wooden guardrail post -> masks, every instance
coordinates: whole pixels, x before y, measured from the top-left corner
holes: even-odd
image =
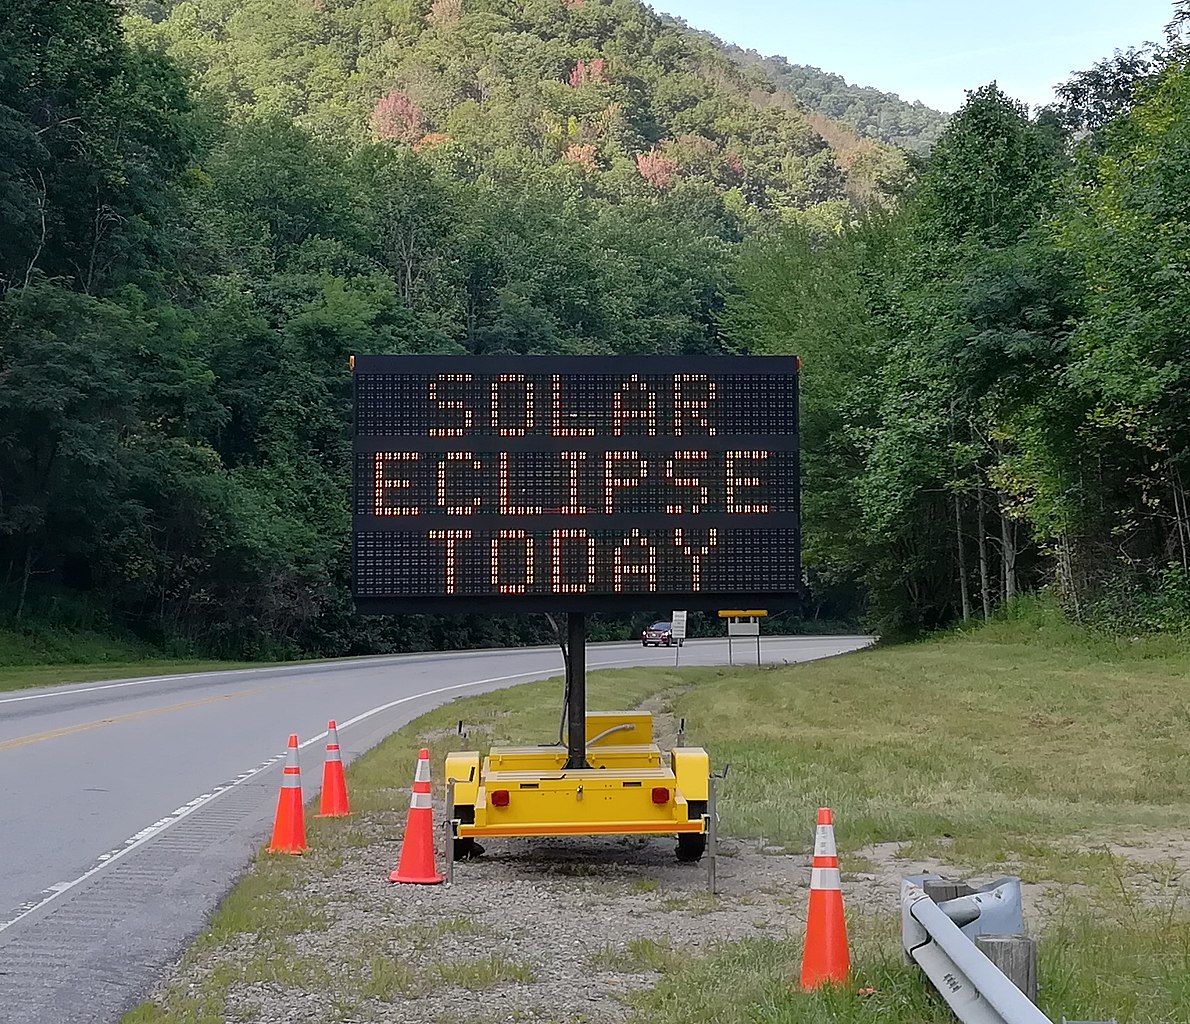
[[[961,897],[972,895],[977,891],[965,882],[948,879],[926,879],[922,887],[926,895],[936,903],[941,903]]]
[[[975,945],[988,959],[1035,1004],[1037,1000],[1037,945],[1035,940],[1025,935],[978,935],[975,940]]]

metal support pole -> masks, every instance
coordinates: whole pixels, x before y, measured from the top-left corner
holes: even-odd
[[[734,667],[733,638],[729,631],[728,637],[729,651],[729,665]]]
[[[717,778],[712,774],[708,781],[708,801],[706,831],[707,835],[707,847],[706,851],[708,892],[713,896],[716,894],[717,880],[716,868],[717,846]]]
[[[761,648],[761,638],[759,632],[757,634],[757,663],[758,667],[762,667]]]
[[[586,630],[585,614],[570,612],[567,617],[568,632],[567,655],[569,686],[567,704],[568,736],[568,757],[565,770],[586,769],[590,767],[586,757],[586,688],[585,665]]]
[[[445,867],[445,881],[447,885],[453,884],[454,853],[455,841],[455,829],[458,821],[454,817],[454,801],[455,781],[451,778],[447,781],[446,796],[446,813],[445,829],[446,835],[444,855]]]

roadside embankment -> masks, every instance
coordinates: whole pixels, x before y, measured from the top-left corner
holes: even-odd
[[[347,769],[355,816],[343,821],[309,820],[311,854],[298,858],[260,856],[193,948],[128,1022],[401,1020],[413,1024],[498,1021],[765,1024],[941,1024],[950,1017],[899,954],[898,878],[923,868],[963,876],[1020,874],[1031,926],[1042,938],[1041,1004],[1051,1016],[1147,1024],[1190,1019],[1190,918],[1183,907],[1190,853],[1190,773],[1183,741],[1190,714],[1190,652],[1174,643],[1095,639],[1045,617],[912,645],[867,651],[818,663],[763,669],[630,670],[591,677],[592,708],[645,707],[657,714],[663,745],[685,717],[688,737],[732,769],[721,790],[720,896],[708,897],[702,868],[673,861],[671,841],[611,840],[493,841],[482,860],[457,864],[454,887],[394,887],[385,880],[398,855],[416,749],[425,743],[434,754],[436,806],[440,815],[442,757],[450,749],[510,742],[548,742],[557,736],[557,681],[462,700],[422,717]],[[857,989],[804,996],[796,991],[815,807],[835,808]]]

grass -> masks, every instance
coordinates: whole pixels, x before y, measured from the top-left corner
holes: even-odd
[[[0,692],[62,684],[153,676],[240,669],[305,662],[232,661],[176,656],[130,637],[120,637],[93,630],[55,626],[32,620],[22,626],[0,625]]]
[[[490,955],[482,958],[444,961],[432,965],[429,972],[429,980],[434,984],[458,987],[477,992],[485,991],[507,983],[528,984],[535,980],[533,965],[497,955]]]
[[[687,717],[688,737],[711,748],[717,763],[730,762],[731,772],[721,788],[724,834],[763,837],[770,843],[803,851],[811,836],[815,806],[834,807],[840,845],[853,850],[875,842],[915,840],[928,844],[952,836],[973,861],[1000,860],[1013,846],[1026,850],[1087,830],[1144,826],[1167,828],[1190,826],[1190,750],[1184,743],[1190,720],[1190,692],[1175,682],[1190,673],[1190,651],[1168,643],[1097,640],[1074,633],[1062,622],[1040,614],[1035,622],[1003,623],[967,635],[867,652],[843,659],[732,676],[722,672],[720,684],[696,686],[677,699],[675,713]]]
[[[272,663],[149,659],[141,661],[17,666],[0,666],[0,692],[73,683],[111,680],[250,668]]]
[[[673,957],[660,961],[661,979],[653,989],[630,997],[634,1024],[841,1024],[955,1024],[946,1006],[923,986],[918,968],[902,963],[895,919],[852,916],[849,922],[855,984],[810,994],[799,993],[797,983],[801,952],[799,941],[759,938],[718,946],[709,955],[693,958]],[[1051,923],[1040,945],[1040,1007],[1051,1019],[1100,1020],[1111,1017],[1123,1024],[1165,1024],[1190,1019],[1190,924],[1178,916],[1172,903],[1162,908],[1122,904],[1115,915],[1091,914],[1085,905],[1074,902]]]
[[[415,948],[428,949],[436,947],[441,940],[449,936],[463,936],[476,937],[486,934],[486,928],[473,917],[460,915],[456,917],[423,925],[413,926],[403,930],[402,936]]]
[[[165,657],[162,652],[131,638],[120,638],[92,630],[57,628],[31,621],[20,628],[11,625],[0,627],[0,691],[77,682],[249,667],[250,663]]]
[[[803,995],[798,990],[798,973],[801,957],[800,941],[755,938],[716,947],[709,955],[693,958],[673,958],[662,962],[662,978],[653,989],[630,997],[634,1023],[679,1024],[810,1024],[953,1024],[954,1020],[945,1006],[922,986],[918,970],[902,963],[897,933],[888,921],[860,917],[851,920],[851,950],[856,969],[854,986]],[[864,987],[876,990],[872,995],[859,995]]]
[[[478,937],[488,935],[489,931],[480,921],[470,916],[462,915],[443,920],[431,920],[394,928],[378,929],[359,933],[357,943],[360,949],[382,949],[390,953],[410,950],[420,952],[431,951],[439,947],[443,940],[449,937]]]
[[[694,891],[664,898],[661,902],[662,909],[671,912],[679,912],[696,916],[701,916],[714,912],[718,906],[716,899],[707,892],[703,891]]]
[[[249,960],[241,967],[230,971],[226,981],[247,984],[276,984],[287,987],[300,986],[308,988],[327,987],[332,981],[327,967],[314,958],[297,954],[290,942],[281,942],[267,948]]]
[[[197,941],[197,949],[214,949],[243,934],[252,933],[271,941],[286,936],[324,930],[331,924],[328,915],[309,906],[297,897],[307,868],[317,867],[320,856],[329,856],[316,852],[304,865],[296,858],[276,856],[261,852],[257,855],[251,868],[223,901],[214,916],[208,929]]]
[[[130,636],[119,637],[96,629],[58,625],[36,618],[30,618],[23,621],[0,624],[0,666],[32,666],[46,664],[133,662],[161,656],[165,653]]]
[[[1190,755],[1183,741],[1190,723],[1190,651],[1170,641],[1111,640],[1087,635],[1035,606],[1022,615],[978,630],[818,663],[769,669],[654,669],[595,674],[588,683],[591,708],[632,708],[662,693],[675,715],[687,718],[687,741],[707,745],[717,766],[733,765],[721,788],[721,834],[763,845],[808,851],[817,805],[833,806],[845,865],[851,873],[875,867],[874,843],[901,843],[904,856],[936,857],[963,870],[1014,873],[1067,886],[1041,943],[1042,1006],[1055,1019],[1116,1019],[1122,1024],[1162,1024],[1190,1019],[1190,918],[1179,902],[1182,882],[1168,865],[1148,866],[1141,898],[1139,869],[1102,848],[1102,839],[1125,840],[1139,829],[1190,830]],[[635,1021],[656,1024],[941,1024],[951,1018],[900,954],[896,915],[870,917],[851,907],[852,948],[857,986],[806,996],[796,990],[799,941],[763,935],[698,953],[649,940],[604,950],[591,960],[591,970],[650,970],[659,976],[654,990],[630,997]],[[373,823],[400,824],[418,746],[429,745],[438,775],[447,750],[500,743],[549,742],[557,738],[559,685],[554,680],[458,701],[411,724],[347,769],[354,807]],[[276,915],[307,877],[318,877],[362,834],[360,828],[315,824],[310,858],[259,861],[221,907],[195,956],[250,938],[268,945],[286,941]],[[447,985],[478,991],[509,983],[531,984],[534,967],[504,956],[437,964],[411,979],[372,950],[351,969],[386,1000]],[[137,1024],[196,1024],[221,1018],[236,980],[208,977],[198,991],[178,986],[125,1020]],[[686,915],[717,909],[697,893],[663,898],[661,906]],[[291,919],[290,927],[319,927],[317,912],[309,922]],[[416,935],[394,934],[391,941],[416,944]]]
[[[360,994],[363,998],[378,999],[384,1002],[391,1002],[402,996],[409,995],[416,991],[417,979],[416,974],[411,967],[389,958],[374,956],[370,961],[364,982],[360,989]]]
[[[603,970],[627,973],[640,972],[665,972],[675,969],[683,955],[668,942],[644,938],[631,940],[624,948],[609,946],[592,958],[592,965],[598,970]]]
[[[267,663],[168,657],[161,651],[130,638],[119,638],[98,631],[48,626],[31,621],[22,627],[0,626],[0,692],[72,683],[256,667]]]

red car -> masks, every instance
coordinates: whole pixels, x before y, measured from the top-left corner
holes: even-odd
[[[671,622],[656,622],[642,631],[642,646],[672,646],[676,643],[679,647],[683,645],[683,640],[674,640]]]

